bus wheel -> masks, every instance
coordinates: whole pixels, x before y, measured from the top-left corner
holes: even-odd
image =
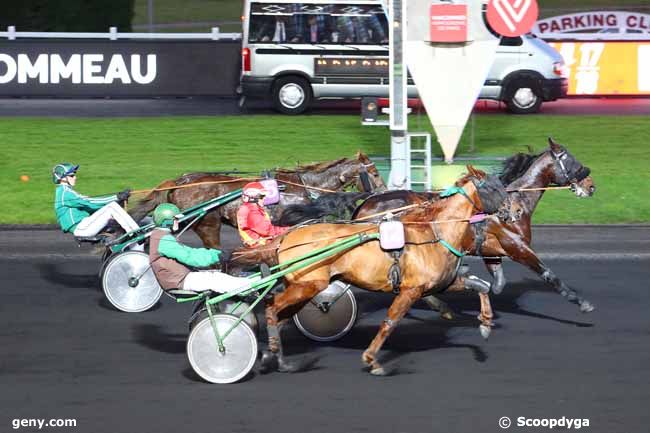
[[[280,77],[274,84],[273,89],[273,100],[276,110],[285,114],[301,114],[308,108],[312,98],[311,86],[307,80],[301,77],[295,76]]]

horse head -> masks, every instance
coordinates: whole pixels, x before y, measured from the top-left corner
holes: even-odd
[[[376,167],[375,163],[371,161],[369,157],[361,151],[357,151],[356,158],[358,172],[354,176],[358,176],[357,187],[358,191],[367,192],[385,191],[387,188],[381,175]]]
[[[589,197],[594,194],[596,187],[590,175],[590,169],[577,160],[565,147],[555,141],[553,138],[549,137],[549,152],[553,162],[553,168],[552,168],[555,184],[562,186],[569,186],[578,198]]]

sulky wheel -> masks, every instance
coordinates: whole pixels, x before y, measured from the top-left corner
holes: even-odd
[[[104,268],[102,280],[102,287],[107,298],[114,307],[125,312],[143,312],[153,307],[159,300],[163,292],[150,267],[148,254],[141,252],[130,251],[114,255]]]
[[[339,281],[335,281],[303,307],[301,311],[294,315],[293,319],[296,325],[305,336],[316,341],[325,342],[338,340],[347,334],[353,326],[357,317],[357,305],[354,294],[350,289],[350,285]]]
[[[217,307],[221,313],[231,314],[240,317],[241,314],[249,308],[250,304],[243,302],[234,310],[234,309],[238,302],[231,300],[226,300],[219,303]],[[258,322],[253,310],[243,319],[251,328],[256,335],[258,331]],[[201,311],[192,318],[189,327],[190,331],[201,321],[208,316],[207,310],[203,307],[201,307]]]
[[[222,384],[234,383],[246,376],[254,366],[258,352],[257,340],[253,331],[247,323],[242,321],[226,336],[223,342],[223,351],[220,351],[214,331],[209,317],[205,317],[193,327],[189,335],[187,346],[188,359],[194,371],[202,378],[208,382]],[[237,321],[237,317],[226,314],[213,314],[214,323],[220,336],[225,335]]]

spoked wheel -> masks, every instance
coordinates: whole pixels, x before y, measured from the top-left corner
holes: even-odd
[[[148,254],[142,252],[130,251],[115,255],[107,264],[103,273],[102,284],[105,295],[111,304],[119,310],[126,312],[143,312],[153,307],[159,300],[163,292],[150,266]]]
[[[207,382],[221,384],[235,383],[245,377],[252,369],[256,360],[258,352],[257,339],[251,327],[243,321],[228,334],[223,341],[223,350],[220,349],[209,317],[205,317],[192,328],[187,343],[187,352],[189,361],[194,371]],[[238,318],[227,314],[215,314],[213,318],[215,327],[221,337],[237,322]]]
[[[221,313],[230,314],[239,317],[248,309],[250,305],[243,302],[237,307],[238,302],[230,300],[219,302],[218,308]],[[257,336],[259,325],[256,317],[253,311],[245,316],[244,320],[251,328]],[[201,321],[208,316],[207,310],[203,307],[200,312],[191,320],[189,327],[191,331]]]
[[[323,291],[315,297],[299,312],[293,316],[294,323],[305,336],[313,340],[321,342],[335,341],[346,335],[354,325],[357,317],[357,305],[355,297],[348,284],[338,281],[334,281]]]

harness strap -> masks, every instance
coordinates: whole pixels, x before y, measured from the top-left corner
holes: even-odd
[[[439,242],[444,246],[452,253],[458,257],[463,257],[465,254],[461,252],[456,249],[451,245],[449,243],[442,239],[440,239]]]

